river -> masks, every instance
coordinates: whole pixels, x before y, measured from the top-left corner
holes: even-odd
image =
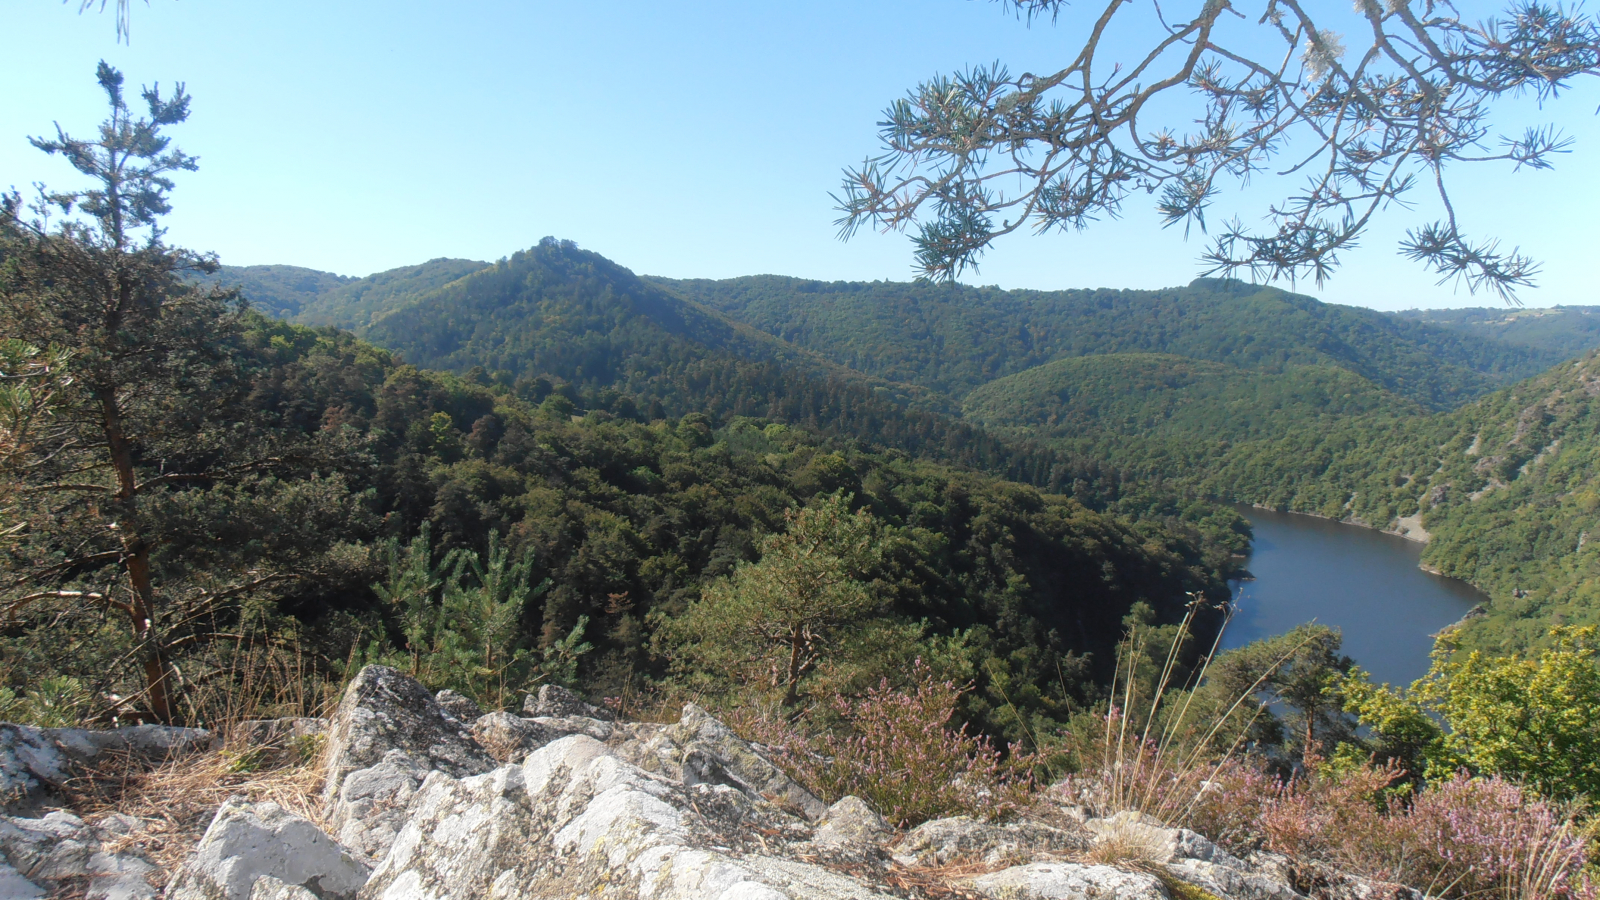
[[[1254,535],[1248,567],[1255,580],[1235,582],[1236,614],[1223,639],[1223,648],[1232,648],[1313,621],[1342,629],[1344,651],[1379,682],[1407,685],[1427,672],[1434,633],[1459,619],[1475,605],[1489,598],[1464,582],[1430,574],[1418,568],[1422,545],[1401,537],[1316,517],[1283,513],[1241,506],[1238,510],[1252,522]]]

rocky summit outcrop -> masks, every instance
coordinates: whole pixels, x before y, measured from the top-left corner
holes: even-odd
[[[526,900],[588,896],[661,900],[864,900],[917,897],[1031,900],[1191,900],[1208,894],[1224,900],[1424,900],[1416,893],[1264,854],[1232,855],[1202,836],[1130,813],[1100,819],[1045,797],[1038,809],[1003,824],[958,815],[898,833],[864,801],[848,796],[829,806],[784,774],[762,746],[743,740],[707,711],[690,704],[669,724],[628,723],[560,688],[546,687],[515,714],[481,711],[468,699],[444,692],[436,696],[394,669],[373,666],[358,674],[326,728],[311,719],[252,724],[252,735],[326,741],[327,775],[319,823],[271,803],[229,798],[178,871],[163,874],[137,854],[117,853],[117,815],[90,824],[63,810],[29,818],[0,816],[0,897],[84,896],[87,900]],[[13,730],[12,757],[0,757],[4,778],[21,779],[28,753],[61,740]],[[83,738],[75,747],[133,741],[126,736]]]

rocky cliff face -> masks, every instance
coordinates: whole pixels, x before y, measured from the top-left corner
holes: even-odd
[[[393,669],[374,666],[357,676],[328,726],[322,826],[273,804],[232,799],[222,805],[199,844],[176,872],[160,872],[136,854],[115,852],[114,822],[88,825],[67,812],[46,810],[65,767],[53,771],[38,749],[113,740],[0,727],[0,775],[21,799],[0,822],[0,897],[80,896],[111,900],[431,900],[578,897],[755,900],[905,897],[1136,900],[1304,900],[1307,891],[1322,900],[1418,900],[1403,889],[1305,869],[1264,853],[1240,860],[1194,832],[1165,828],[1131,813],[1104,820],[1047,800],[1019,821],[995,825],[964,817],[932,821],[898,834],[861,801],[848,796],[829,807],[774,766],[761,747],[739,739],[721,722],[691,704],[674,724],[624,723],[561,689],[546,687],[517,715],[481,712],[464,698],[431,694]],[[165,752],[202,750],[200,734],[149,732],[120,740],[164,742]]]

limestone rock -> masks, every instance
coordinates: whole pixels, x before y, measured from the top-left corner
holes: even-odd
[[[604,708],[585,702],[570,690],[556,685],[543,685],[537,695],[528,695],[524,702],[524,715],[533,718],[549,717],[554,718],[561,718],[574,716],[605,721],[615,721],[615,715]]]
[[[384,855],[405,823],[408,806],[430,771],[426,764],[403,750],[392,750],[376,765],[347,774],[341,786],[340,792],[328,814],[329,826],[340,843],[366,864],[373,864]]]
[[[595,895],[676,900],[707,897],[747,900],[885,898],[857,879],[769,852],[759,835],[778,832],[784,821],[798,822],[778,808],[726,785],[694,784],[645,771],[617,757],[615,750],[586,735],[569,735],[534,751],[522,764],[460,779],[433,772],[412,803],[409,821],[360,894],[362,900],[396,900],[413,897],[456,898],[496,897],[506,900]]]
[[[583,734],[606,743],[614,737],[616,730],[612,723],[603,720],[581,716],[573,716],[557,717],[541,716],[524,720],[534,723],[540,727],[559,736],[574,734]]]
[[[28,897],[59,893],[80,883],[88,900],[153,900],[158,893],[151,881],[157,870],[149,860],[133,852],[113,853],[105,849],[96,830],[66,811],[55,811],[39,818],[0,817],[0,859],[7,864],[0,867],[0,897]]]
[[[288,884],[271,876],[263,876],[254,883],[248,900],[318,900],[317,896],[302,886]]]
[[[1089,845],[1084,835],[1029,820],[1003,824],[987,823],[964,815],[925,822],[903,836],[892,850],[896,861],[905,866],[938,866],[959,861],[979,862],[990,865],[1033,858],[1040,854],[1081,851]]]
[[[479,716],[472,724],[471,732],[476,741],[495,759],[502,763],[519,763],[531,752],[570,732],[554,729],[540,720],[520,718],[502,711]],[[606,725],[598,720],[587,720],[599,725]],[[611,728],[606,727],[608,737]]]
[[[1216,862],[1193,859],[1180,859],[1166,865],[1167,871],[1175,877],[1228,900],[1306,900],[1289,883],[1270,875],[1248,870],[1242,865],[1227,865]],[[1363,900],[1378,900],[1374,897]]]
[[[290,885],[300,885],[322,900],[352,900],[366,879],[368,869],[307,819],[291,814],[270,801],[251,805],[235,797],[223,804],[189,859],[174,877],[166,892],[166,900],[249,900],[257,880],[268,875]]]
[[[852,849],[877,849],[885,843],[892,832],[889,824],[864,801],[854,796],[846,796],[828,808],[817,828],[813,841],[819,846]]]
[[[0,723],[0,813],[16,815],[36,811],[57,797],[60,786],[80,769],[91,766],[111,754],[152,762],[209,749],[215,746],[215,737],[205,730],[153,725],[131,726],[107,730],[46,728]]]
[[[445,689],[438,692],[435,696],[435,701],[446,714],[464,723],[470,723],[482,716],[484,712],[480,706],[473,700],[451,689]]]
[[[403,750],[424,766],[455,776],[478,774],[493,768],[494,760],[473,740],[466,724],[446,714],[433,697],[419,682],[387,666],[370,665],[363,669],[349,685],[333,718],[328,740],[328,776],[324,792],[324,802],[333,802],[339,795],[344,780],[350,773],[377,765],[392,750]]]
[[[789,809],[811,822],[819,821],[827,809],[825,804],[786,775],[751,744],[739,738],[721,722],[693,704],[687,704],[678,723],[660,728],[652,737],[622,751],[623,756],[648,771],[656,772],[685,785],[705,783],[727,785],[742,792],[752,799],[768,801]]]
[[[1140,872],[1129,872],[1108,866],[1055,862],[1017,866],[973,879],[971,885],[990,896],[1007,900],[1128,900],[1168,900],[1168,894],[1160,881],[1152,875]]]
[[[0,859],[0,896],[12,900],[42,900],[47,896],[44,890],[21,875],[16,868]]]

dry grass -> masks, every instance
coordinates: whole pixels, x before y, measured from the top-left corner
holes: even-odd
[[[1093,845],[1083,855],[1083,860],[1091,863],[1141,871],[1155,871],[1170,860],[1170,851],[1165,833],[1138,820],[1133,816],[1122,814],[1100,822]]]
[[[267,718],[326,715],[340,687],[320,679],[298,652],[243,644],[220,651],[210,678],[189,685],[185,697],[188,721],[223,737],[219,750],[154,761],[123,754],[108,756],[64,785],[70,811],[91,823],[114,813],[130,817],[139,823],[129,834],[106,847],[112,851],[135,849],[147,855],[162,873],[175,871],[203,835],[219,806],[232,795],[254,802],[270,801],[323,826],[319,797],[324,771],[321,743],[288,738],[269,746],[242,723]]]
[[[67,785],[72,812],[91,822],[116,812],[139,822],[129,834],[105,848],[113,852],[134,848],[147,856],[163,872],[175,871],[206,831],[218,807],[231,796],[241,796],[251,801],[271,801],[322,826],[319,794],[324,776],[320,760],[255,771],[240,771],[239,762],[245,755],[225,749],[149,765],[127,758],[111,760]]]

